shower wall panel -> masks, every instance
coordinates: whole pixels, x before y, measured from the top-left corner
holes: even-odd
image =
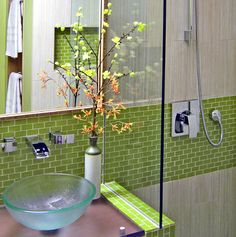
[[[235,81],[236,73],[236,18],[235,14],[236,8],[236,2],[231,0],[197,0],[199,4],[199,38],[201,63],[201,73],[203,89],[203,94],[204,98],[212,98],[236,95],[236,85]],[[195,39],[189,46],[184,40],[184,32],[187,28],[188,12],[188,0],[168,0],[167,15],[167,69],[166,73],[167,93],[167,101],[170,102],[197,98],[196,76],[195,55]]]
[[[235,223],[236,215],[236,168],[234,168],[218,171],[211,173],[165,183],[164,188],[165,205],[164,212],[176,222],[176,237],[208,237],[212,236],[217,237],[235,237],[236,229]],[[158,202],[156,202],[156,196],[159,195],[159,184],[147,187],[138,189],[134,192],[141,197],[145,201],[154,207],[158,209]]]

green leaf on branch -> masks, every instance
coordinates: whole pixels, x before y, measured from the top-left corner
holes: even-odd
[[[123,76],[123,73],[117,72],[115,72],[114,75],[115,77],[119,78]]]
[[[68,76],[72,76],[72,75],[71,71],[68,71],[67,69],[66,74]]]
[[[83,51],[87,51],[87,49],[84,45],[82,48]]]
[[[131,78],[134,78],[135,76],[135,72],[130,72],[130,74],[129,74]]]
[[[79,51],[77,51],[74,53],[74,57],[75,59],[78,58],[79,54]]]
[[[108,79],[110,76],[110,72],[106,70],[106,71],[103,72],[103,79]]]
[[[119,44],[120,42],[120,37],[115,36],[117,37],[112,38],[112,42],[116,43],[114,44]]]
[[[82,73],[83,72],[85,71],[85,68],[81,66],[79,69]]]
[[[139,32],[143,32],[145,30],[146,24],[145,24],[141,22],[138,24],[138,30]]]
[[[90,70],[86,70],[85,73],[87,76],[92,77],[92,78],[96,76],[96,71],[92,69],[88,69]]]
[[[76,15],[78,17],[83,17],[82,8],[83,7],[80,7],[77,12]]]
[[[83,25],[79,25],[78,30],[80,32],[84,31],[83,30]]]
[[[104,27],[109,28],[109,23],[104,21],[103,24]]]
[[[82,57],[83,60],[87,60],[90,59],[90,56],[88,52],[84,52],[83,56]]]
[[[62,65],[61,64],[61,68],[63,68],[65,70],[70,70],[72,66],[70,63],[66,63]]]
[[[139,32],[143,32],[145,30],[146,26],[146,24],[142,22],[135,21],[134,23],[133,21],[133,25],[137,27],[137,29]]]
[[[82,39],[79,43],[80,46],[84,46],[85,44],[85,43]]]
[[[110,16],[112,14],[112,10],[110,9],[104,9],[104,10],[103,14],[106,15]]]

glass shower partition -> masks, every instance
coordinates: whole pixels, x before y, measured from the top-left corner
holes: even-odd
[[[158,189],[157,196],[150,198],[160,212],[160,216],[158,225],[162,228],[162,210],[163,202],[162,198],[163,190],[163,166],[164,132],[161,137],[164,118],[160,115],[164,114],[164,99],[163,70],[163,38],[163,10],[164,4],[163,0],[151,0],[147,1],[139,0],[111,0],[112,6],[112,14],[104,18],[109,24],[108,33],[105,40],[106,51],[109,55],[105,65],[105,69],[109,69],[114,73],[128,75],[119,79],[120,93],[116,102],[123,102],[127,110],[120,114],[115,122],[117,126],[125,122],[132,123],[132,132],[117,134],[113,131],[117,129],[113,125],[110,119],[105,121],[106,125],[104,149],[104,182],[109,182],[114,180],[140,197],[150,194],[145,192],[146,188],[159,184],[160,193]],[[109,49],[114,45],[115,38],[125,36],[121,43],[113,50],[109,53]],[[145,31],[140,30],[132,32],[132,28],[141,22],[145,24]],[[111,96],[108,89],[106,96]]]

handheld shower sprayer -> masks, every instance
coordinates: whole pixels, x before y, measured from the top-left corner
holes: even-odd
[[[219,110],[214,110],[211,115],[211,119],[219,124],[221,134],[219,139],[217,143],[213,142],[210,137],[208,131],[207,127],[204,113],[204,109],[202,100],[202,91],[201,78],[200,59],[200,53],[198,35],[198,0],[189,0],[189,5],[193,7],[188,9],[190,10],[195,17],[194,16],[195,26],[195,32],[196,44],[195,48],[196,52],[195,54],[196,58],[196,64],[197,78],[196,76],[197,82],[197,86],[199,105],[202,117],[203,125],[205,134],[208,141],[213,147],[217,147],[220,146],[223,140],[224,136],[224,132],[222,122],[222,118],[221,114]],[[192,10],[195,9],[195,11]]]

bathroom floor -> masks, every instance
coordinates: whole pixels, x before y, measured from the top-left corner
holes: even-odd
[[[0,233],[0,237],[49,237],[47,236],[56,237],[115,237],[119,237],[119,230],[120,226],[126,227],[126,234],[131,234],[132,233],[134,237],[139,237],[144,236],[143,232],[134,224],[115,209],[102,198],[98,200],[93,202],[87,210],[84,216],[74,223],[66,227],[55,232],[42,232],[29,229],[19,224],[10,216],[5,208],[0,208],[0,224],[1,228]]]

